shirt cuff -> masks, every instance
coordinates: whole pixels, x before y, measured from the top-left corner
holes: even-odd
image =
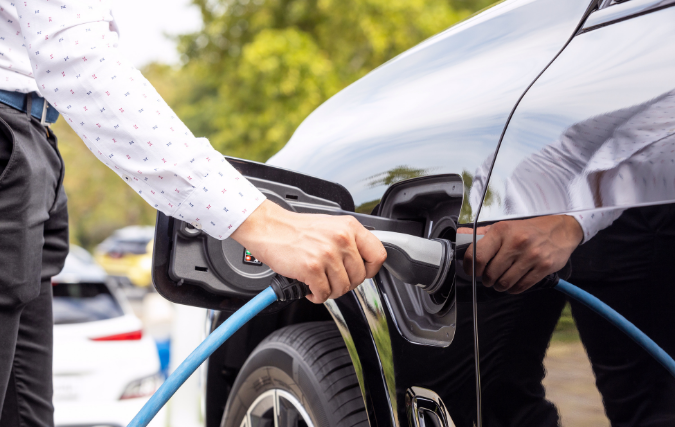
[[[617,219],[621,216],[625,209],[616,208],[614,209],[585,211],[570,213],[566,213],[566,215],[571,216],[579,223],[583,231],[583,239],[581,244],[583,244],[594,237],[598,232],[608,227]]]
[[[234,168],[219,154],[220,164],[212,169],[195,184],[190,194],[171,215],[176,218],[189,223],[196,228],[202,230],[216,239],[223,240],[227,238],[267,199],[261,192]]]

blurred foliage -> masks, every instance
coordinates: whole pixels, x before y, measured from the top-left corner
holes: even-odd
[[[402,165],[396,167],[389,171],[379,173],[368,178],[368,187],[373,188],[382,185],[388,187],[393,184],[405,180],[427,175],[429,174],[429,169],[417,169]]]
[[[201,10],[205,25],[200,32],[179,37],[179,46],[185,65],[182,70],[189,77],[181,86],[180,102],[174,105],[178,114],[197,135],[207,136],[215,148],[230,155],[261,161],[266,160],[283,147],[302,120],[332,95],[398,54],[469,16],[490,2],[474,0],[361,0],[192,0]]]
[[[382,185],[388,186],[401,181],[431,174],[429,169],[417,169],[402,165],[396,167],[389,171],[380,173],[372,176],[368,178],[368,186],[372,188]],[[469,202],[469,196],[473,182],[473,175],[464,169],[461,175],[463,182],[464,190],[463,188],[464,195],[460,212],[459,223],[464,224],[472,222],[475,218],[473,217],[472,208]],[[500,197],[489,185],[484,200],[484,206],[488,207],[495,203],[500,203]],[[360,213],[370,214],[380,201],[380,199],[376,199],[362,204],[356,207],[355,211]]]
[[[199,32],[177,37],[183,65],[172,67],[154,64],[142,71],[196,136],[207,136],[216,149],[228,155],[264,161],[283,147],[299,124],[317,107],[335,93],[398,54],[489,5],[491,0],[192,0],[202,12],[203,28]],[[60,139],[67,170],[65,185],[70,198],[71,236],[73,241],[90,249],[117,228],[132,224],[153,224],[155,213],[112,172],[98,162],[62,120],[53,127]]]

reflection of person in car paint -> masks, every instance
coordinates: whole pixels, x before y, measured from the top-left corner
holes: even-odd
[[[544,217],[524,223],[511,221],[487,234],[477,248],[477,272],[482,273],[484,283],[502,291],[521,292],[551,272],[558,270],[578,243],[590,240],[598,231],[611,225],[623,212],[623,207],[671,200],[675,202],[675,90],[642,104],[589,119],[572,126],[556,141],[522,162],[507,181],[505,199],[507,213],[526,216],[551,210],[551,206],[563,206],[566,211],[582,211],[570,214],[576,222],[564,217]],[[485,181],[485,172],[477,174],[471,193],[472,202],[476,203]],[[523,250],[522,245],[538,250],[536,254],[525,251],[528,257],[517,257]],[[615,208],[594,212],[582,212],[594,208]],[[502,247],[501,239],[507,240],[506,246]]]
[[[674,205],[627,209],[631,206],[675,200],[675,90],[645,103],[580,122],[567,129],[559,139],[528,158],[518,165],[506,184],[505,202],[508,214],[528,215],[549,210],[551,206],[564,206],[575,213],[501,222],[478,229],[478,234],[486,234],[476,247],[476,273],[487,287],[515,294],[523,292],[547,275],[562,268],[572,254],[572,282],[590,290],[640,327],[671,354],[675,354],[675,339],[667,332],[675,322],[675,293],[670,265],[675,254],[675,212]],[[675,425],[675,381],[639,347],[583,306],[572,301],[573,314],[592,364],[607,413],[614,426],[642,425],[657,426]],[[486,179],[478,172],[471,200],[476,203]],[[468,275],[472,268],[472,248],[467,251],[464,267]],[[593,211],[588,207],[611,208]],[[552,310],[551,315],[557,317],[560,311]]]

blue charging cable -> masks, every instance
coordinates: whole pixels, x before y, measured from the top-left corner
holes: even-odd
[[[128,427],[145,427],[180,387],[204,361],[232,335],[251,319],[274,302],[298,299],[303,297],[310,292],[305,285],[296,281],[291,281],[278,275],[272,280],[272,285],[256,296],[228,318],[225,322],[218,327],[188,356],[158,389],[129,424]],[[564,280],[560,279],[553,288],[585,305],[606,319],[626,334],[643,348],[660,363],[675,377],[675,361],[651,339],[630,322],[610,307],[592,295]]]
[[[218,348],[230,337],[245,324],[263,310],[277,300],[277,296],[272,288],[268,287],[238,310],[208,336],[178,367],[166,380],[146,403],[141,410],[128,425],[128,427],[146,427],[158,412],[200,365]]]
[[[276,275],[272,280],[271,285],[257,295],[234,313],[208,336],[175,370],[150,398],[128,425],[128,427],[146,427],[159,411],[200,365],[217,349],[238,330],[251,319],[273,303],[279,301],[288,301],[300,299],[310,293],[308,286],[301,282]]]
[[[599,299],[585,291],[560,278],[554,289],[555,289],[587,306],[607,320],[627,335],[643,348],[667,370],[675,378],[675,360],[643,332],[621,315]]]

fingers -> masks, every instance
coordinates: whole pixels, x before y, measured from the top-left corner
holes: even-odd
[[[307,295],[307,299],[314,303],[319,304],[325,302],[330,296],[332,292],[329,280],[326,274],[324,265],[316,260],[310,260],[305,263],[304,269],[296,279],[306,283],[310,289],[311,294]]]
[[[233,234],[233,238],[255,254],[259,259],[279,274],[302,281],[309,286],[312,293],[307,299],[316,303],[322,303],[329,298],[337,298],[359,285],[367,278],[373,277],[378,271],[386,258],[386,252],[380,241],[354,218],[349,216],[339,217],[315,214],[302,214],[286,211],[271,203],[264,203],[244,224],[248,224]]]
[[[363,261],[365,269],[365,278],[371,278],[375,276],[387,258],[387,253],[379,239],[373,234],[362,226],[356,219],[350,217],[350,220],[353,220],[352,225],[355,231],[355,241],[358,252]]]
[[[488,263],[482,274],[482,281],[485,286],[492,287],[501,292],[507,290],[521,279],[535,265],[535,261],[524,249],[526,239],[521,236],[511,236],[507,227],[498,225],[495,229],[495,233],[500,235],[502,241],[508,237],[508,241],[501,245],[498,251]],[[480,249],[480,241],[478,245]]]
[[[348,290],[352,290],[362,283],[367,277],[367,272],[365,263],[355,246],[354,251],[347,252],[343,260],[344,268],[348,276],[349,286]]]
[[[532,269],[527,273],[507,291],[511,294],[519,294],[527,290],[536,284],[543,279],[549,274],[544,271],[540,269]]]
[[[379,240],[352,217],[344,217],[339,219],[335,218],[331,232],[330,243],[323,252],[319,264],[324,266],[322,273],[316,272],[317,278],[315,287],[307,282],[314,295],[307,298],[313,303],[322,303],[329,298],[333,299],[338,298],[356,287],[366,279],[372,277],[376,274],[386,258],[386,251]],[[313,292],[316,287],[317,292]]]
[[[497,254],[501,247],[503,236],[499,233],[487,233],[484,238],[478,241],[476,249],[476,276],[482,276],[490,260]],[[473,271],[472,268],[474,260],[473,259],[473,243],[467,250],[464,259],[464,270],[467,275],[471,275]]]
[[[346,270],[342,263],[329,264],[327,270],[327,275],[331,291],[328,298],[333,299],[338,298],[351,290],[351,286],[350,279]]]
[[[489,272],[493,267],[492,265],[495,260],[491,261],[483,276],[482,281],[485,286],[491,287],[500,292],[506,291],[510,292],[517,283],[525,276],[529,273],[534,266],[533,262],[527,262],[527,259],[519,258],[514,260],[504,262],[499,266],[499,270],[495,269],[494,272]]]

